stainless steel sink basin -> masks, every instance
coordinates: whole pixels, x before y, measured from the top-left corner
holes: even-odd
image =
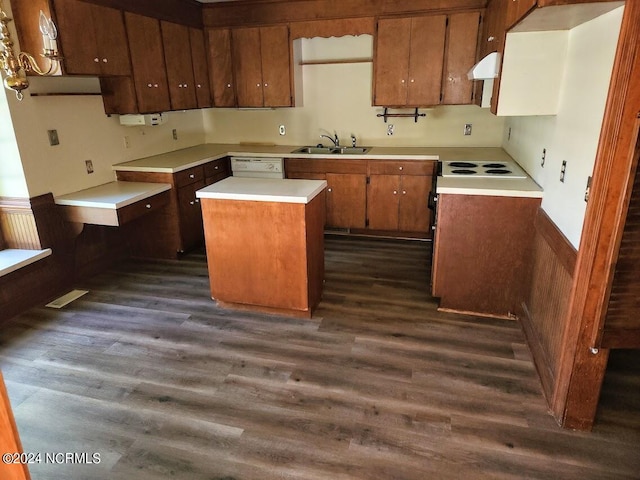
[[[362,154],[367,153],[370,149],[370,147],[350,147],[346,146],[342,147],[326,147],[310,146],[306,146],[295,150],[291,153],[318,154],[328,154],[332,155],[353,154]]]

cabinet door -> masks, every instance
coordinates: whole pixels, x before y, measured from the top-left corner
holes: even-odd
[[[374,105],[387,106],[401,106],[407,103],[407,80],[409,69],[409,57],[411,37],[411,19],[406,17],[401,19],[382,19],[378,21],[377,29],[374,71]]]
[[[364,228],[366,217],[366,175],[360,174],[338,174],[326,173],[326,179],[328,184],[327,193],[327,226],[339,228]]]
[[[261,55],[260,28],[238,28],[232,30],[232,53],[234,74],[236,81],[236,91],[238,106],[245,107],[263,107],[262,66]]]
[[[205,186],[204,180],[198,180],[200,181],[178,188],[178,200],[180,220],[180,232],[182,239],[182,250],[185,251],[194,247],[201,243],[203,239],[203,229],[201,208],[199,200],[194,193]]]
[[[449,18],[447,36],[447,46],[443,84],[443,98],[441,104],[472,104],[473,90],[473,81],[467,78],[467,73],[475,64],[480,16],[479,12],[453,14]]]
[[[234,84],[231,44],[231,33],[229,29],[208,29],[208,53],[211,91],[213,96],[213,104],[217,107],[231,107],[236,106],[236,100]]]
[[[190,41],[189,28],[183,25],[170,22],[162,21],[161,24],[162,38],[164,49],[164,55],[172,110],[183,110],[196,108],[197,106]]]
[[[287,26],[277,26],[260,28],[261,46],[262,75],[264,102],[264,106],[275,107],[285,107],[292,106],[291,73],[290,61],[289,30]]]
[[[207,108],[212,106],[211,93],[209,82],[207,59],[204,34],[203,30],[195,28],[190,28],[189,30],[194,77],[197,106],[199,108]]]
[[[97,43],[97,51],[102,75],[108,76],[131,75],[131,64],[123,15],[122,11],[112,8],[95,5],[91,5],[95,35]]]
[[[150,113],[170,111],[169,93],[165,67],[163,47],[159,20],[125,11],[125,22],[128,35],[136,94],[138,102],[139,113]]]
[[[65,74],[77,74],[98,75],[101,71],[100,61],[97,49],[97,42],[93,26],[92,13],[93,5],[75,0],[55,0],[54,5],[57,23],[60,33],[61,52],[64,57],[63,64]]]
[[[409,59],[409,70],[407,100],[407,106],[427,106],[439,104],[441,99],[442,76],[444,60],[446,25],[446,16],[442,15],[413,18],[411,22],[411,41]]]
[[[400,231],[413,232],[428,232],[431,224],[431,212],[428,207],[428,199],[432,186],[432,176],[402,176],[399,194],[398,227]]]
[[[369,183],[367,186],[367,210],[368,228],[375,230],[398,230],[398,215],[399,201],[400,179],[400,175],[371,175]]]

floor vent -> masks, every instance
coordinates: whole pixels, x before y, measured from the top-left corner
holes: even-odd
[[[71,291],[68,293],[54,300],[46,305],[47,307],[54,308],[58,309],[63,307],[75,300],[89,292],[85,290],[76,290]]]

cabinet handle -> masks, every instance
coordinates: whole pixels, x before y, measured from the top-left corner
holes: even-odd
[[[151,204],[146,204],[146,208],[149,209],[153,208],[152,207]]]

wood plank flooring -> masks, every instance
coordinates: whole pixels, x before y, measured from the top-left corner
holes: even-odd
[[[640,363],[636,351],[613,352],[596,427],[590,434],[561,430],[550,416],[518,322],[439,313],[428,292],[430,246],[426,243],[340,237],[326,238],[326,283],[322,302],[311,320],[221,310],[210,300],[205,254],[193,253],[178,261],[129,260],[77,286],[91,292],[62,310],[35,308],[2,326],[0,333],[0,361],[25,451],[100,453],[100,463],[40,463],[29,466],[34,479],[137,479],[299,480],[550,479],[640,479]]]

